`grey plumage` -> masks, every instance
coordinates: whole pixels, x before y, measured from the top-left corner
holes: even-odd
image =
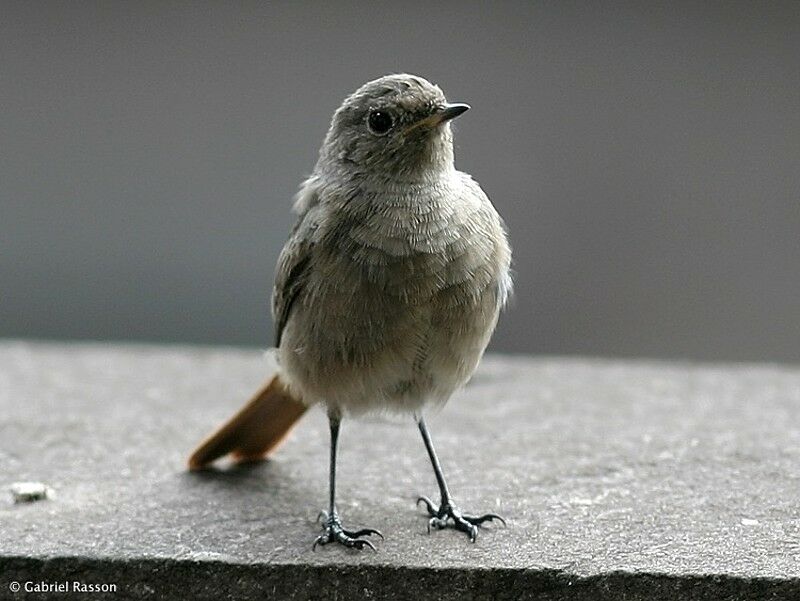
[[[468,534],[473,542],[482,523],[504,520],[494,513],[475,516],[463,513],[453,500],[421,411],[426,403],[443,403],[474,373],[510,291],[510,250],[501,219],[481,188],[469,175],[455,170],[450,120],[470,108],[465,104],[448,104],[440,88],[412,75],[392,75],[370,82],[348,97],[335,113],[313,174],[304,182],[294,204],[299,217],[278,260],[273,297],[279,372],[234,416],[201,444],[189,458],[190,469],[200,469],[229,452],[239,460],[252,460],[272,452],[311,403],[327,405],[331,436],[328,511],[323,513],[323,532],[313,546],[337,543],[352,548],[376,548],[364,537],[381,534],[373,529],[347,530],[342,524],[335,502],[337,449],[342,415],[373,410],[406,410],[414,413],[442,495],[438,506],[426,496],[418,498],[429,514],[428,529],[452,527]]]
[[[392,75],[367,83],[346,99],[334,115],[314,171],[303,184],[294,204],[299,218],[279,259],[272,301],[281,374],[290,390],[307,404],[324,403],[336,415],[374,410],[418,410],[427,403],[442,403],[472,375],[486,347],[511,286],[509,273],[511,254],[502,221],[480,186],[470,176],[455,169],[449,117],[467,109],[449,109],[441,89],[413,75]],[[376,111],[393,124],[386,133],[371,127]]]

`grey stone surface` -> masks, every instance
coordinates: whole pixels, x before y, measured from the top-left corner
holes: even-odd
[[[559,358],[487,357],[471,384],[428,422],[457,500],[465,510],[496,511],[508,517],[508,528],[486,526],[474,545],[454,530],[426,534],[423,512],[413,506],[416,494],[435,494],[435,482],[413,421],[394,415],[344,423],[339,474],[339,509],[348,525],[380,528],[386,536],[376,552],[356,553],[328,546],[311,553],[318,511],[324,507],[327,487],[327,426],[321,410],[311,411],[271,461],[192,474],[184,471],[184,460],[199,438],[243,403],[270,372],[262,353],[241,349],[50,344],[9,341],[0,345],[0,490],[20,481],[42,482],[56,491],[52,499],[16,506],[9,495],[0,501],[0,598],[27,598],[9,591],[10,582],[74,580],[117,584],[117,593],[92,594],[91,599],[256,599],[798,599],[800,588],[800,369],[766,365],[701,365]]]

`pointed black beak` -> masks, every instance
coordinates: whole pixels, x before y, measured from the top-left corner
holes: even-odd
[[[441,111],[437,113],[439,123],[441,123],[454,119],[470,109],[469,104],[459,103],[448,103],[450,104],[445,104]]]
[[[406,134],[421,127],[433,129],[455,118],[469,110],[470,106],[462,103],[445,104],[428,116],[414,123],[405,130]]]

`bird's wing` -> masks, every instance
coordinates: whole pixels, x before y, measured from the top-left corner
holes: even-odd
[[[276,348],[280,346],[282,335],[294,303],[302,292],[306,279],[307,271],[310,261],[310,244],[303,240],[296,240],[290,239],[279,257],[273,293],[273,316],[275,332],[274,343]]]
[[[318,225],[319,202],[315,191],[309,180],[303,187],[295,203],[295,208],[302,211],[278,259],[272,298],[272,310],[275,332],[275,347],[279,347],[282,335],[294,304],[302,292],[306,282],[313,251],[315,235]]]

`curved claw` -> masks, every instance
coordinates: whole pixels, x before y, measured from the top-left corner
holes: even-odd
[[[419,506],[420,502],[425,503],[427,511],[428,511],[429,515],[434,516],[434,517],[438,515],[438,510],[429,498],[425,496],[422,496],[417,499],[416,505]]]
[[[384,537],[380,531],[373,529],[369,528],[365,528],[357,531],[353,531],[343,530],[344,534],[350,537],[354,538],[358,538],[362,536],[366,536],[373,535],[379,536],[384,541]]]
[[[489,513],[481,516],[470,516],[464,515],[463,518],[472,524],[479,525],[485,522],[490,521],[496,520],[503,524],[506,528],[507,526],[505,519],[498,515],[493,513]]]
[[[321,519],[323,521],[327,521],[329,516],[328,517],[328,512],[324,510],[321,510],[316,519],[316,523],[320,523]]]
[[[370,540],[358,539],[349,544],[345,543],[348,547],[354,547],[360,550],[366,546],[370,548],[377,553],[377,550]]]
[[[312,552],[316,551],[315,550],[318,545],[323,545],[323,546],[329,542],[331,542],[324,536],[326,535],[320,535],[320,536],[316,538],[312,546]]]
[[[467,522],[466,521],[462,522],[456,521],[456,529],[460,530],[468,534],[471,543],[475,543],[477,535],[478,527]]]

